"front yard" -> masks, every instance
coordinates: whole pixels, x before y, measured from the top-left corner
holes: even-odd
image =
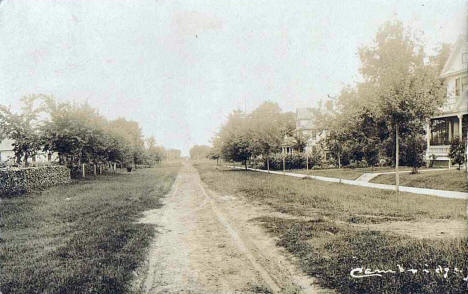
[[[0,213],[2,237],[1,241],[0,258],[2,269],[0,273],[0,292],[5,293],[125,293],[129,292],[133,272],[144,257],[145,250],[153,236],[154,229],[149,225],[135,223],[142,211],[160,206],[159,199],[168,192],[177,174],[178,166],[149,169],[140,169],[129,174],[104,175],[92,181],[80,180],[68,185],[54,187],[40,192],[27,194],[22,196],[1,199]]]
[[[454,169],[450,170],[429,171],[416,174],[404,173],[400,174],[400,185],[405,186],[426,188],[453,191],[468,192],[467,181],[467,172]],[[386,174],[384,175],[380,175],[370,181],[374,183],[390,184],[395,185],[395,174]]]
[[[240,196],[253,203],[270,207],[276,214],[252,220],[262,225],[274,236],[278,238],[277,244],[283,247],[298,258],[298,263],[304,272],[316,278],[322,286],[334,289],[341,293],[466,293],[466,284],[463,280],[467,273],[466,261],[468,257],[466,229],[466,201],[394,192],[325,182],[308,179],[300,179],[247,171],[216,167],[211,163],[200,163],[196,165],[202,179],[210,188],[222,193]],[[393,270],[396,272],[363,278],[355,278],[350,275],[352,269],[387,270]],[[444,275],[446,267],[448,272]]]
[[[297,173],[318,176],[346,179],[349,180],[354,180],[358,178],[365,173],[391,172],[395,169],[391,167],[375,167],[373,168],[369,167],[367,168],[345,168],[337,169],[339,168],[323,169],[311,169],[307,170],[303,169],[288,170],[288,172],[292,172]],[[411,170],[411,167],[400,167],[400,171],[406,171]]]

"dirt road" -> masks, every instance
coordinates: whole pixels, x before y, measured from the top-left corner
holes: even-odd
[[[165,199],[164,206],[160,209],[148,211],[140,222],[156,224],[157,235],[150,249],[146,266],[141,270],[137,280],[137,288],[144,293],[327,293],[330,291],[320,290],[313,281],[302,274],[294,267],[290,256],[276,247],[273,239],[264,232],[262,228],[249,220],[267,213],[265,209],[253,207],[244,201],[228,195],[219,195],[207,189],[202,183],[196,170],[189,163],[185,163],[176,179],[171,192]]]

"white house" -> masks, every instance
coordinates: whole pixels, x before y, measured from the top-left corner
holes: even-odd
[[[314,125],[313,118],[313,110],[310,108],[296,108],[296,132],[304,137],[308,138],[307,145],[305,149],[306,152],[311,152],[314,147],[318,146],[319,141],[327,136],[327,130],[318,128]]]
[[[7,163],[12,164],[16,162],[15,153],[14,155],[13,146],[13,140],[7,139],[5,139],[0,141],[0,163],[4,163],[9,162]],[[29,161],[34,160],[39,163],[41,162],[54,161],[58,160],[58,154],[54,153],[49,156],[49,154],[45,152],[38,152],[34,159],[30,157]]]
[[[3,139],[5,140],[0,141],[0,162],[5,162],[10,160],[14,162],[15,158],[12,145],[13,141],[8,139]]]
[[[468,113],[468,97],[467,93],[468,87],[468,77],[467,73],[468,59],[466,41],[465,37],[460,37],[454,46],[440,76],[447,86],[447,99],[444,105],[436,116],[432,117],[428,122],[426,135],[427,141],[426,160],[428,163],[433,161],[435,165],[450,165],[450,160],[448,156],[451,142],[456,137],[461,137],[464,143],[467,137]]]

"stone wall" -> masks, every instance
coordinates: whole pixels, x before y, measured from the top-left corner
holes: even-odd
[[[70,170],[64,166],[44,166],[40,167],[16,168],[8,168],[0,169],[0,195],[6,195],[19,194],[31,191],[35,189],[68,183],[71,181],[70,174]]]

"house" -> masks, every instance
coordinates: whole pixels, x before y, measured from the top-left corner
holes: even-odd
[[[10,139],[2,139],[4,140],[0,140],[0,166],[2,162],[3,163],[14,164],[16,161],[15,155],[13,149],[13,143],[14,141]],[[57,161],[58,159],[58,154],[56,153],[50,154],[46,152],[41,152],[36,153],[38,154],[33,158],[29,158],[29,162],[34,161],[38,163],[42,163],[52,161]]]
[[[467,93],[468,85],[468,77],[467,73],[468,59],[466,41],[465,37],[460,37],[454,46],[450,55],[442,71],[440,77],[445,83],[447,87],[447,98],[445,103],[436,116],[430,118],[426,126],[426,137],[427,141],[426,160],[428,165],[432,163],[438,166],[445,165],[443,166],[451,165],[449,154],[450,145],[455,137],[461,137],[464,143],[467,137],[468,113],[468,97]]]
[[[13,141],[9,139],[3,139],[5,140],[0,140],[0,163],[9,161],[13,161],[14,163],[15,157],[13,150]]]
[[[307,144],[305,150],[307,152],[312,152],[313,149],[318,147],[319,141],[327,137],[327,130],[318,128],[314,124],[313,117],[314,117],[312,108],[296,108],[296,132],[303,137],[307,138]]]

